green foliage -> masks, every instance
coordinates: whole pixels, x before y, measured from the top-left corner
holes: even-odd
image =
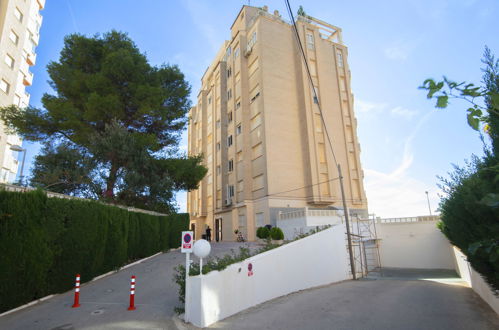
[[[11,131],[15,131],[26,140],[41,141],[49,144],[35,162],[33,184],[52,190],[80,196],[92,197],[127,205],[165,212],[172,212],[174,208],[172,201],[174,191],[180,189],[194,189],[206,173],[199,157],[186,157],[179,154],[177,148],[181,133],[187,122],[187,112],[190,107],[189,97],[190,88],[178,66],[163,65],[159,67],[151,66],[146,57],[126,34],[113,31],[100,36],[88,37],[77,34],[66,36],[59,60],[48,65],[49,82],[54,91],[54,95],[45,94],[42,99],[44,109],[29,107],[21,111],[15,105],[1,109],[0,115]]]
[[[70,195],[75,195],[89,197],[94,197],[99,195],[99,191],[95,189],[90,179],[92,170],[95,165],[91,158],[83,151],[79,150],[67,143],[62,143],[57,146],[47,142],[42,149],[40,154],[35,157],[35,165],[32,171],[31,185],[35,187],[44,187],[48,190],[59,193]]]
[[[492,150],[485,148],[485,156],[481,159],[474,157],[472,163],[465,168],[456,168],[448,180],[440,178],[442,182],[441,187],[445,194],[440,203],[441,219],[438,227],[454,245],[460,248],[467,257],[473,268],[479,272],[499,295],[499,144],[499,60],[495,59],[486,46],[482,63],[484,64],[482,86],[476,86],[465,82],[457,83],[444,77],[443,81],[437,82],[428,78],[420,88],[428,91],[427,98],[437,98],[436,108],[446,108],[450,98],[466,100],[470,105],[467,110],[467,119],[469,126],[478,131],[482,123],[484,131],[491,138]]]
[[[266,227],[258,227],[257,230],[256,234],[258,238],[263,239],[268,239],[266,238],[270,237],[270,232],[268,228]]]
[[[92,201],[47,198],[43,192],[39,191],[24,193],[7,192],[2,190],[0,194],[0,258],[0,313],[44,296],[69,290],[73,287],[75,274],[80,273],[83,283],[99,275],[118,268],[131,261],[149,256],[160,251],[179,246],[181,231],[188,228],[189,219],[187,214],[178,214],[167,216],[158,216],[134,212]]]
[[[270,235],[273,240],[282,240],[284,239],[284,235],[281,229],[277,227],[273,227],[270,231]]]
[[[307,15],[302,6],[303,5],[300,5],[297,11],[297,15],[300,16],[307,17]]]
[[[442,199],[440,204],[441,220],[439,227],[449,240],[453,244],[460,248],[467,257],[474,269],[478,271],[495,290],[499,290],[499,264],[498,260],[499,254],[499,206],[490,197],[499,191],[499,173],[494,169],[499,163],[498,157],[488,155],[482,159],[474,158],[472,163],[465,168],[455,168],[449,179],[441,179],[442,183],[441,187],[446,195]]]
[[[467,121],[470,127],[478,131],[481,123],[485,124],[484,129],[491,139],[494,153],[499,155],[499,61],[491,54],[490,49],[486,46],[482,63],[484,64],[483,73],[483,86],[476,86],[472,83],[463,82],[459,83],[449,80],[444,76],[442,81],[437,82],[432,79],[426,79],[420,89],[426,90],[428,99],[437,98],[436,107],[442,109],[448,106],[450,98],[466,100],[470,105],[467,109]]]

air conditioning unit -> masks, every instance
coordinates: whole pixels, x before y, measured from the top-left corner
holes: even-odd
[[[244,51],[244,56],[247,57],[251,54],[252,50],[252,46],[248,46],[246,49],[245,53]]]
[[[227,206],[232,204],[232,198],[227,198],[225,201],[225,205]]]

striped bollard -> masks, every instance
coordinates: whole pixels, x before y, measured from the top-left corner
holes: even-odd
[[[79,300],[80,282],[80,274],[77,274],[76,277],[75,292],[74,299],[74,303],[72,306],[72,308],[75,308],[80,307]]]
[[[131,279],[130,297],[130,304],[128,308],[129,312],[131,310],[135,310],[136,308],[134,304],[135,287],[135,283],[136,277],[134,276],[132,276]]]

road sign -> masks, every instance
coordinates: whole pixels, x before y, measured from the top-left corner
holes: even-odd
[[[181,248],[181,252],[184,253],[192,253],[193,249],[193,232],[191,231],[183,231],[182,233]]]

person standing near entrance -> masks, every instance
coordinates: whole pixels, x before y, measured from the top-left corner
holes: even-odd
[[[207,225],[206,232],[206,237],[207,241],[211,242],[211,228],[208,226]]]

